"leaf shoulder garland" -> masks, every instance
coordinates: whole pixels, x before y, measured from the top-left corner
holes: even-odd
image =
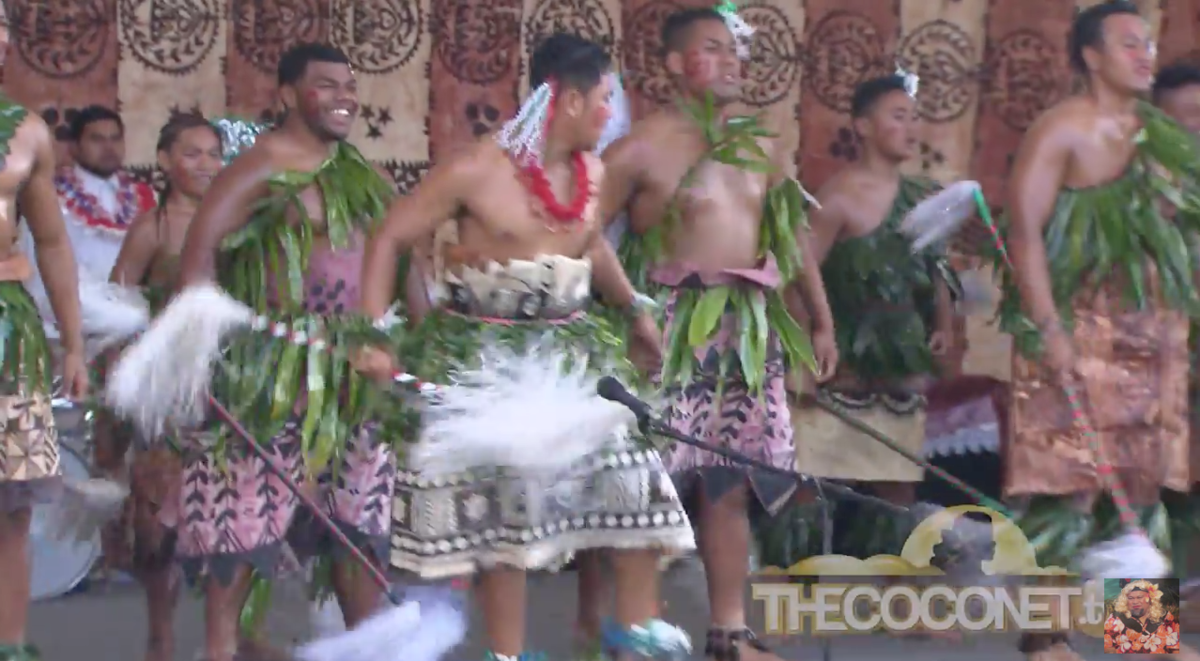
[[[1060,191],[1055,207],[1043,232],[1053,297],[1065,330],[1073,329],[1073,305],[1080,295],[1104,288],[1117,292],[1131,309],[1146,310],[1153,304],[1147,266],[1155,266],[1162,303],[1195,319],[1200,318],[1200,300],[1192,277],[1198,257],[1193,239],[1200,231],[1200,150],[1193,135],[1148,103],[1139,103],[1138,112],[1143,126],[1135,138],[1136,146],[1133,159],[1120,177],[1104,185]],[[1002,298],[997,316],[1001,329],[1013,335],[1015,348],[1028,357],[1038,357],[1042,350],[1039,328],[1024,312],[1016,282],[1001,255],[992,250],[991,257],[1001,275]],[[1174,208],[1174,218],[1165,217],[1159,206],[1164,202]],[[999,228],[1006,235],[1010,220],[1002,217]]]
[[[837,341],[844,365],[857,376],[871,380],[899,379],[932,372],[935,366],[928,338],[935,324],[937,283],[944,280],[953,291],[959,288],[954,272],[940,247],[932,247],[915,254],[911,251],[911,241],[900,232],[900,225],[907,214],[920,200],[941,189],[932,179],[903,176],[900,180],[896,195],[884,221],[869,234],[836,241],[822,265],[822,274],[833,316]]]
[[[232,411],[257,438],[270,438],[281,430],[303,397],[305,404],[300,433],[306,466],[313,472],[340,466],[341,456],[354,425],[376,420],[386,427],[405,421],[397,407],[349,366],[349,350],[365,342],[393,344],[396,340],[374,329],[370,321],[356,314],[332,315],[309,314],[304,311],[305,280],[315,237],[327,237],[333,250],[348,249],[354,232],[371,230],[383,217],[393,194],[391,187],[353,145],[339,142],[328,160],[312,172],[284,172],[269,181],[271,194],[255,204],[249,224],[223,241],[220,257],[219,282],[233,297],[288,327],[289,332],[324,338],[325,346],[309,346],[267,333],[243,334],[230,344],[214,387]],[[317,186],[324,202],[325,224],[319,228],[307,212],[300,195],[311,186]],[[275,285],[274,300],[267,288]],[[398,277],[407,271],[403,264]]]
[[[750,390],[760,395],[766,378],[766,359],[772,330],[778,336],[788,365],[816,369],[809,336],[790,315],[778,290],[761,291],[744,287],[723,285],[699,289],[676,289],[672,330],[665,343],[663,383],[691,382],[698,366],[694,352],[717,336],[724,315],[733,314],[737,322],[736,350],[722,358],[717,390],[722,390],[728,375],[741,374]],[[663,287],[650,281],[649,270],[667,257],[670,237],[682,227],[682,194],[694,184],[700,167],[712,161],[752,172],[771,173],[771,160],[758,140],[775,137],[753,116],[740,116],[721,121],[711,94],[702,103],[681,102],[682,111],[702,130],[708,149],[682,178],[666,208],[662,222],[639,236],[627,232],[618,253],[635,287],[663,301],[666,297]],[[787,179],[767,191],[760,228],[759,258],[774,258],[784,284],[790,282],[800,271],[802,258],[797,243],[797,233],[807,226],[805,191],[795,179]]]

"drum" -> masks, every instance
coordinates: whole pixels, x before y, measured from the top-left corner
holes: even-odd
[[[31,582],[31,599],[35,601],[55,598],[68,593],[86,578],[101,555],[101,543],[99,533],[92,539],[79,543],[59,540],[51,536],[48,521],[54,516],[56,504],[36,506],[33,510],[29,544],[32,561]],[[90,416],[81,409],[63,400],[54,400],[55,422],[59,428],[61,472],[65,478],[86,479],[90,476],[87,445]]]

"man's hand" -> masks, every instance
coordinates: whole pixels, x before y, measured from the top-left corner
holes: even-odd
[[[657,376],[662,370],[662,334],[653,318],[647,313],[642,312],[631,322],[629,354],[630,359],[641,372],[652,377]]]
[[[834,329],[821,327],[813,330],[811,339],[817,370],[815,375],[817,383],[824,383],[832,379],[836,372],[839,359]]]
[[[1062,383],[1072,382],[1077,373],[1077,357],[1072,343],[1072,339],[1061,326],[1054,325],[1043,331],[1042,335],[1045,363],[1055,377]]]
[[[74,402],[81,402],[87,397],[89,389],[89,377],[83,356],[81,351],[72,351],[64,356],[62,366],[62,378],[63,396]]]
[[[931,353],[935,356],[944,356],[948,351],[950,344],[951,333],[942,330],[938,330],[933,333],[930,338],[929,346]]]
[[[381,384],[386,384],[391,382],[400,370],[399,364],[389,351],[373,346],[365,346],[352,351],[350,358],[351,365],[365,376]]]

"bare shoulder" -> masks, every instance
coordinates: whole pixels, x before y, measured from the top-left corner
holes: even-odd
[[[53,139],[52,132],[42,117],[38,114],[28,110],[25,116],[17,130],[17,135],[32,142],[43,144],[53,144]]]
[[[1049,142],[1062,146],[1069,145],[1086,132],[1096,118],[1096,111],[1092,104],[1082,97],[1072,96],[1059,102],[1046,111],[1034,121],[1026,134],[1025,141],[1038,143]]]
[[[851,166],[840,170],[830,177],[818,190],[816,195],[826,216],[836,213],[845,206],[846,202],[855,195],[861,181],[861,177],[856,169]]]

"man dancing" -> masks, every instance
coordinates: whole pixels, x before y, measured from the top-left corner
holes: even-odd
[[[797,460],[805,472],[819,477],[866,482],[880,496],[905,507],[915,503],[916,485],[923,480],[923,468],[814,405],[813,399],[840,408],[919,455],[925,439],[923,392],[953,336],[953,312],[948,279],[954,279],[948,261],[929,249],[913,255],[910,240],[899,232],[900,223],[915,204],[938,187],[933,181],[903,176],[899,167],[916,152],[916,77],[900,73],[863,82],[853,93],[852,115],[863,149],[861,159],[832,177],[817,195],[822,207],[812,214],[812,259],[820,263],[833,314],[840,354],[838,375],[792,413],[795,432],[804,442],[798,445]],[[864,558],[879,554],[899,554],[915,522],[886,511],[868,510],[856,517],[857,540]],[[789,558],[784,567],[801,559]]]
[[[1185,576],[1189,578],[1184,598],[1192,597],[1199,586],[1195,568],[1200,555],[1200,511],[1197,507],[1197,483],[1200,479],[1200,442],[1196,439],[1200,429],[1200,393],[1197,388],[1195,371],[1193,372],[1189,389],[1189,401],[1192,405],[1189,418],[1191,428],[1189,472],[1193,486],[1191,494],[1164,493],[1165,505],[1171,513],[1173,562],[1177,576]],[[1195,136],[1200,139],[1200,67],[1183,62],[1163,67],[1155,78],[1153,96],[1156,105]],[[1191,334],[1193,365],[1195,365],[1195,346],[1200,337],[1194,324]]]
[[[228,293],[272,319],[325,341],[306,345],[267,334],[246,334],[233,343],[213,391],[232,406],[248,429],[268,446],[276,461],[297,479],[317,477],[331,515],[365,551],[381,562],[387,549],[394,468],[392,448],[378,441],[361,380],[345,363],[347,334],[354,331],[365,230],[382,216],[392,195],[391,185],[345,139],[358,112],[355,77],[343,52],[321,44],[303,44],[286,51],[278,66],[278,82],[287,117],[276,130],[264,134],[215,179],[192,220],[182,251],[180,283],[183,288],[215,278]],[[206,435],[184,440],[182,494],[163,513],[164,521],[178,529],[177,551],[190,578],[205,574],[208,661],[231,661],[235,653],[240,617],[253,570],[267,578],[275,572],[298,502],[237,439],[218,435],[215,441]],[[375,611],[381,595],[366,573],[337,557],[331,580],[349,628]],[[309,536],[298,551],[326,550],[308,544],[329,541]]]
[[[116,284],[143,287],[156,311],[166,302],[166,297],[175,288],[180,252],[200,199],[223,164],[221,131],[199,114],[177,114],[161,129],[157,145],[158,164],[166,176],[166,187],[157,208],[136,218],[129,228],[109,278]],[[130,496],[121,517],[110,528],[106,554],[108,561],[137,575],[145,591],[148,620],[147,661],[168,661],[174,658],[174,616],[180,582],[173,561],[173,548],[158,515],[165,500],[177,494],[181,468],[178,453],[163,444],[152,447],[137,447],[129,470]],[[110,443],[96,463],[112,475],[124,470],[126,454],[133,440],[132,426],[122,425],[104,439]]]
[[[7,247],[0,256],[0,321],[8,330],[3,339],[4,358],[0,362],[1,402],[5,430],[0,439],[0,661],[37,661],[39,652],[25,641],[30,593],[29,531],[32,505],[49,500],[60,485],[58,443],[50,400],[50,373],[52,359],[36,304],[20,283],[33,271],[27,257],[12,248],[18,235],[18,207],[32,234],[38,264],[46,275],[45,283],[58,325],[63,352],[62,367],[65,394],[76,401],[86,396],[88,387],[80,320],[77,274],[71,245],[54,190],[54,141],[51,131],[39,117],[0,93],[0,245]],[[7,20],[0,20],[0,66],[8,45]],[[6,18],[0,4],[0,19]]]
[[[382,318],[393,296],[397,259],[452,217],[458,225],[458,243],[447,257],[448,299],[421,322],[412,354],[403,356],[406,370],[432,382],[444,382],[454,370],[479,368],[480,355],[504,347],[520,352],[538,347],[629,378],[635,371],[603,318],[585,313],[593,285],[608,303],[628,311],[634,341],[656,350],[659,336],[652,318],[635,308],[635,295],[604,235],[595,212],[604,169],[592,153],[609,117],[610,56],[596,44],[569,34],[554,34],[541,43],[531,57],[532,95],[495,139],[480,142],[436,166],[410,195],[393,205],[386,224],[371,239],[365,265],[363,304],[371,318]],[[586,459],[582,477],[547,486],[498,469],[440,482],[402,473],[398,479],[392,566],[433,579],[478,572],[477,596],[483,609],[491,661],[533,658],[525,650],[525,571],[550,566],[578,550],[610,547],[615,570],[617,626],[606,633],[606,646],[621,658],[685,652],[687,637],[659,619],[657,564],[659,552],[676,553],[693,548],[691,528],[656,452],[621,447]],[[389,352],[365,350],[360,367],[377,378],[389,379],[398,367]]]
[[[1099,3],[1079,13],[1070,29],[1070,63],[1088,81],[1086,91],[1056,104],[1034,124],[1020,146],[1009,185],[1007,234],[1014,270],[998,263],[996,271],[1006,273],[1000,310],[1002,328],[1014,336],[1011,426],[1004,491],[1026,507],[1020,523],[1028,538],[1050,539],[1038,557],[1040,566],[1069,566],[1085,545],[1112,538],[1121,531],[1099,467],[1102,458],[1112,465],[1145,523],[1160,515],[1159,489],[1186,491],[1189,487],[1187,460],[1188,317],[1198,306],[1187,237],[1200,230],[1200,210],[1194,207],[1200,153],[1186,131],[1138,97],[1151,89],[1155,53],[1149,29],[1132,2]],[[1076,659],[1064,633],[1025,635],[1022,650],[1032,658]],[[1064,389],[1078,389],[1097,438],[1086,436],[1075,421]],[[1166,539],[1153,539],[1169,556]],[[1171,200],[1186,206],[1168,209]]]
[[[812,342],[821,377],[831,376],[837,361],[832,318],[816,263],[808,255],[804,230],[793,232],[793,217],[781,218],[776,205],[764,216],[764,202],[778,189],[784,166],[767,175],[757,168],[721,163],[721,146],[707,143],[705,134],[720,131],[729,142],[740,142],[746,154],[762,149],[778,164],[787,159],[779,142],[765,138],[750,118],[730,116],[730,105],[740,97],[742,86],[740,55],[746,55],[747,26],[734,14],[708,9],[687,9],[669,16],[662,31],[667,67],[685,100],[702,106],[710,101],[719,116],[698,118],[667,108],[635,124],[631,133],[605,151],[606,178],[601,210],[607,220],[628,208],[631,227],[622,254],[636,284],[645,277],[670,291],[663,379],[671,403],[666,419],[679,431],[785,469],[794,468],[794,450],[785,390],[785,363],[797,368],[812,357],[804,355],[802,332],[789,315],[776,288],[796,276],[813,313]],[[793,498],[796,480],[741,466],[691,447],[676,446],[665,457],[698,528],[698,546],[706,569],[712,621],[705,654],[718,661],[758,658],[768,652],[746,626],[744,594],[750,548],[749,514],[752,505],[774,516]],[[803,203],[798,193],[788,206],[792,215],[799,213]],[[702,131],[696,120],[713,123]]]

